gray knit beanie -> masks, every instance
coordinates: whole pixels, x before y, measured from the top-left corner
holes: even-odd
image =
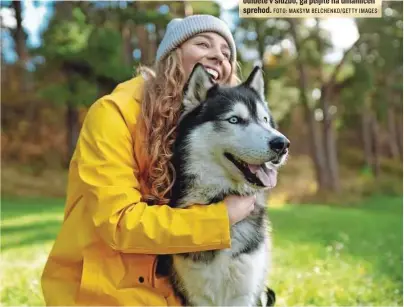
[[[233,64],[236,58],[236,49],[234,40],[230,30],[225,22],[218,18],[211,15],[193,15],[182,19],[178,18],[171,20],[167,26],[165,34],[158,48],[156,58],[156,63],[162,59],[169,53],[194,35],[204,32],[215,32],[222,36],[227,42],[230,48],[231,53],[231,57],[230,59]]]

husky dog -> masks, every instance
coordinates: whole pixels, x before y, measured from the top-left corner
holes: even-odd
[[[270,242],[267,225],[266,202],[266,192],[276,185],[276,171],[285,161],[288,154],[289,140],[277,130],[264,98],[264,83],[261,69],[256,66],[244,83],[234,87],[220,86],[212,82],[211,76],[199,62],[193,69],[184,92],[183,110],[179,120],[176,139],[173,150],[173,165],[176,171],[176,175],[169,206],[183,208],[196,203],[208,205],[222,200],[228,195],[257,195],[255,208],[249,216],[231,227],[231,248],[227,249],[159,256],[157,274],[167,274],[177,295],[181,298],[184,305],[193,306],[255,306],[262,303],[261,296],[266,290],[265,282],[268,271]]]

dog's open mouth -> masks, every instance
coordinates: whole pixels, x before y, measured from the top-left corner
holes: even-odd
[[[263,187],[269,187],[271,188],[275,186],[277,177],[276,174],[276,169],[268,168],[266,164],[256,165],[247,163],[237,158],[229,153],[224,153],[225,157],[233,163],[243,174],[247,181],[255,185]]]

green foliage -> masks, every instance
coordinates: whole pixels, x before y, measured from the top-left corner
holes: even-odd
[[[280,121],[284,119],[284,118],[289,112],[289,110],[295,107],[299,104],[299,92],[297,88],[285,85],[285,79],[280,79],[276,80],[272,80],[270,83],[269,97],[268,99],[271,111],[276,121]]]
[[[55,83],[51,83],[53,84],[49,84],[45,87],[39,90],[37,94],[38,96],[39,97],[48,101],[52,101],[54,103],[58,105],[65,105],[67,101],[71,98],[71,93],[69,89],[70,88],[67,88],[65,84]]]
[[[393,93],[399,94],[402,90],[402,57],[403,47],[402,43],[403,39],[402,18],[402,2],[383,2],[384,13],[382,18],[372,19],[365,18],[356,20],[362,42],[353,51],[353,62],[355,71],[351,81],[351,86],[343,89],[341,101],[345,103],[346,111],[351,112],[358,112],[362,107],[367,95],[372,98],[372,108],[376,113],[379,119],[385,121],[387,109],[392,104],[402,104],[398,100],[393,98]]]
[[[354,71],[355,69],[354,79],[358,86],[358,88],[364,91],[370,90],[375,81],[374,75],[372,73],[370,67],[363,62],[354,62]]]
[[[348,77],[350,81],[354,86],[346,89],[342,89],[340,103],[344,105],[347,111],[352,112],[358,112],[362,110],[364,106],[366,96],[373,86],[374,82],[374,76],[367,64],[361,61],[353,61],[353,67],[354,71],[352,75]]]
[[[61,14],[57,11],[43,35],[43,45],[33,52],[37,55],[41,55],[47,60],[37,71],[38,76],[49,80],[38,92],[38,96],[61,105],[70,104],[77,105],[90,105],[97,98],[99,87],[97,80],[102,79],[114,84],[132,77],[132,67],[127,65],[124,61],[123,52],[123,41],[120,31],[108,19],[104,24],[96,26],[86,15],[81,7],[74,6],[71,15],[61,18]]]
[[[93,30],[89,38],[88,46],[83,55],[83,57],[91,67],[92,70],[95,75],[107,77],[117,81],[123,80],[130,77],[133,69],[124,63],[122,45],[123,47],[122,35],[114,29],[110,27],[101,27]]]
[[[72,20],[67,20],[53,18],[43,36],[43,45],[39,48],[37,52],[43,55],[47,60],[59,62],[70,60],[74,60],[82,57],[84,52],[88,47],[88,43],[90,35],[93,29],[92,25],[88,24],[84,13],[77,7],[75,7],[72,12]]]
[[[92,104],[97,96],[98,90],[95,82],[91,80],[87,80],[78,75],[73,75],[67,80],[68,84],[57,82],[49,82],[47,86],[40,89],[37,93],[38,97],[42,98],[48,101],[50,101],[58,105],[63,106],[69,103],[75,106],[88,106]]]
[[[321,65],[322,61],[322,54],[318,48],[318,46],[317,42],[313,39],[308,39],[305,43],[300,55],[303,61],[310,66],[314,67],[318,67]]]
[[[97,96],[97,88],[95,83],[78,76],[76,76],[76,77],[73,81],[73,86],[72,84],[73,89],[71,92],[71,101],[74,105],[79,106],[83,105],[84,106],[88,106],[92,104]]]

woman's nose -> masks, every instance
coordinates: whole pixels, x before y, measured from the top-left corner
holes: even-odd
[[[212,48],[212,50],[210,54],[209,53],[209,58],[212,59],[219,61],[220,63],[223,62],[224,58],[225,58],[223,54],[220,49],[221,48]]]

